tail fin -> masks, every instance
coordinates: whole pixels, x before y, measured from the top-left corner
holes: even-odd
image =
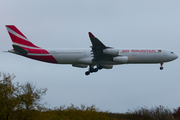
[[[28,40],[26,36],[25,36],[13,25],[6,25],[6,27],[13,43],[15,45],[22,46],[20,47],[34,48],[39,48],[39,47],[35,45]]]

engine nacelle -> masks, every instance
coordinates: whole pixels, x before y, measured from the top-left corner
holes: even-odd
[[[114,57],[113,60],[114,62],[121,63],[128,63],[128,57],[126,56],[116,56],[118,57]]]
[[[113,67],[113,65],[102,65],[103,67],[103,69],[112,69]]]
[[[119,54],[119,49],[118,49],[106,48],[108,49],[104,49],[103,52],[105,54],[116,56]]]
[[[88,65],[80,64],[72,64],[73,67],[86,68],[87,68]]]

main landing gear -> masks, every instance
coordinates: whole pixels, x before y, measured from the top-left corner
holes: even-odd
[[[95,69],[94,66],[90,65],[89,68],[89,70],[85,72],[85,75],[89,75],[90,73],[97,72],[97,71],[102,69],[104,67],[101,65],[97,65],[97,67]]]
[[[163,64],[165,63],[161,63],[160,71],[161,70],[163,70]]]

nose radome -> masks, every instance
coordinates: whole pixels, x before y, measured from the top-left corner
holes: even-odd
[[[177,57],[179,56],[175,55],[175,59],[179,58]]]
[[[179,57],[175,54],[172,56],[173,60],[177,59]]]

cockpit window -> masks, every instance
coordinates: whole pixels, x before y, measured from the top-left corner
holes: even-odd
[[[174,52],[171,52],[171,54],[174,54]]]

